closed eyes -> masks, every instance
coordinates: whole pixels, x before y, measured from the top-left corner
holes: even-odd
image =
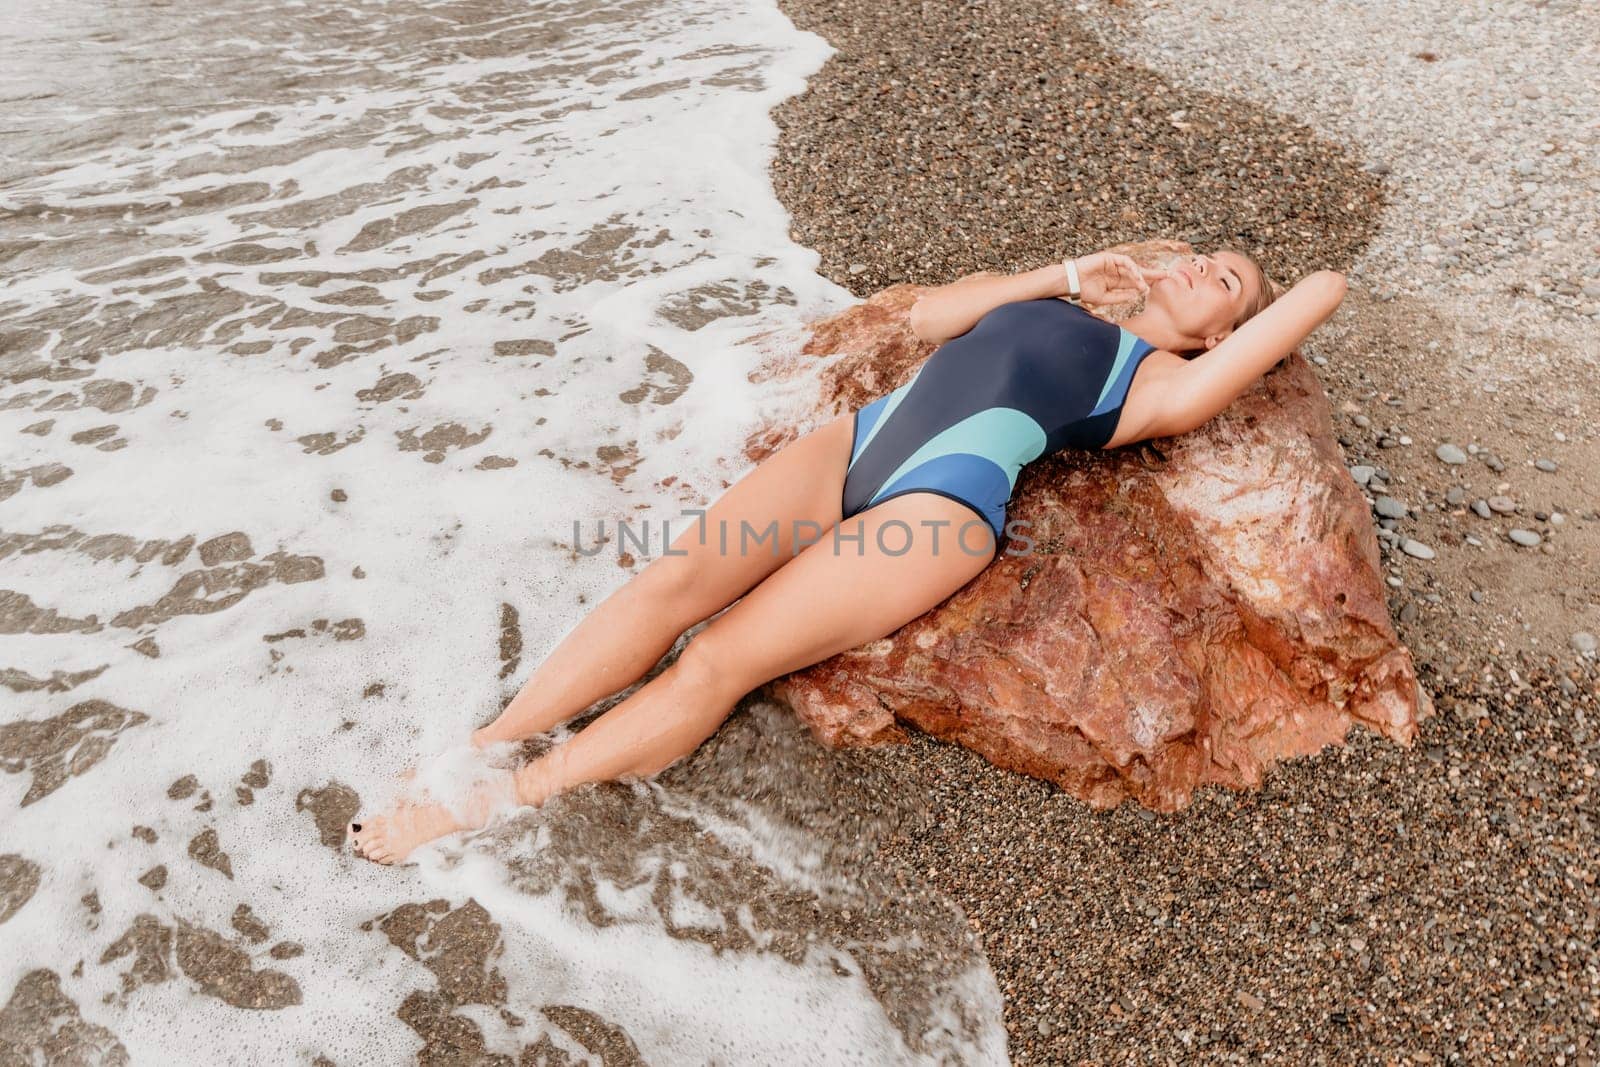
[[[1231,293],[1237,293],[1242,292],[1242,281],[1235,271],[1219,263],[1217,266],[1222,268],[1216,272],[1218,280],[1223,284],[1225,289]],[[1226,279],[1232,278],[1234,285],[1229,285]]]

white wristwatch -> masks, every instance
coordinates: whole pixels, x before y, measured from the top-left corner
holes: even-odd
[[[1081,297],[1081,289],[1077,270],[1073,257],[1068,257],[1062,261],[1067,275],[1070,299],[1078,301]]]

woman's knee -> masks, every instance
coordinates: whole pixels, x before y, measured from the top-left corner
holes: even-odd
[[[725,628],[718,625],[719,620],[692,636],[672,666],[679,681],[709,695],[731,695],[734,699],[761,684],[765,679],[749,677],[750,657],[741,651]]]

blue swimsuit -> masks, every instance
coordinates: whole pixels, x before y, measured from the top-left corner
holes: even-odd
[[[1022,465],[1068,446],[1098,450],[1114,436],[1130,383],[1141,361],[1156,346],[1068,301],[1049,297],[1003,304],[988,312],[966,333],[939,346],[905,384],[855,411],[852,449],[843,492],[844,519],[890,498],[915,491],[933,492],[966,504],[994,529],[994,553],[999,553],[1009,499]]]

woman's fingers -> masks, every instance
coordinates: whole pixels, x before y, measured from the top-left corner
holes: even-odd
[[[1144,293],[1148,291],[1149,283],[1144,274],[1144,269],[1134,260],[1128,256],[1124,255],[1119,257],[1118,265],[1125,284],[1137,293]]]
[[[1171,272],[1163,268],[1143,266],[1130,256],[1124,254],[1104,252],[1099,254],[1101,260],[1093,266],[1102,294],[1099,299],[1109,303],[1121,302],[1148,295],[1153,284],[1172,276]]]

